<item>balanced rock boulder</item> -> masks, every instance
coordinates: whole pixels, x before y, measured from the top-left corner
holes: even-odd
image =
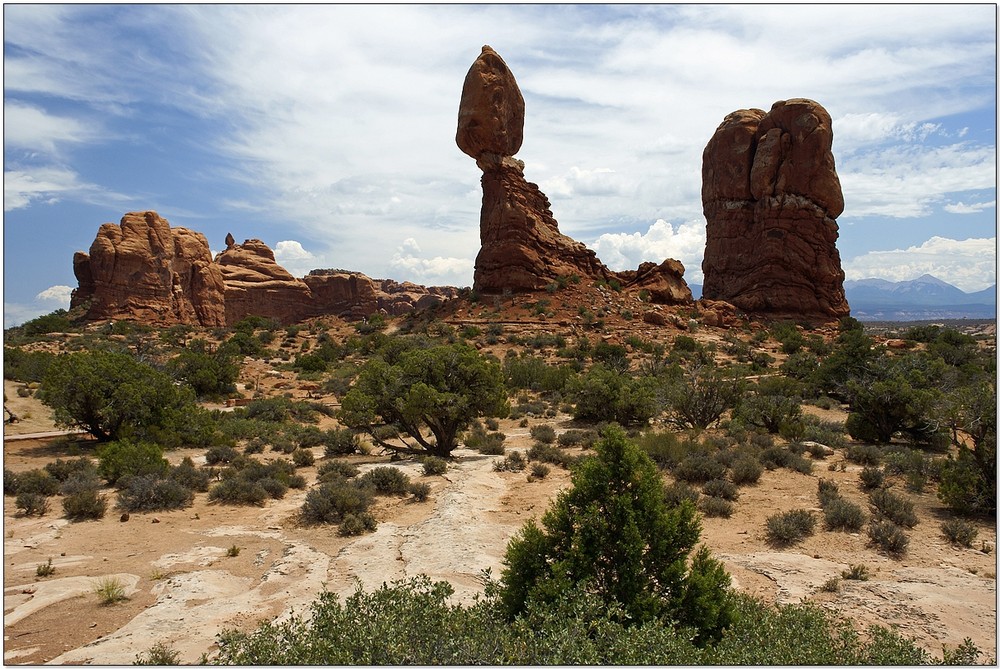
[[[727,115],[704,150],[702,199],[707,225],[707,243],[702,267],[704,273],[703,298],[726,301],[748,313],[811,320],[833,320],[851,313],[843,289],[844,274],[836,244],[839,233],[836,219],[844,210],[844,201],[832,151],[832,120],[820,104],[804,98],[776,102],[768,113],[758,109],[740,110]]]
[[[605,266],[590,249],[560,232],[548,199],[538,186],[524,179],[524,162],[513,158],[523,141],[524,101],[513,74],[500,56],[490,46],[485,46],[465,78],[459,110],[456,143],[463,152],[474,158],[482,172],[483,197],[480,224],[481,248],[475,262],[474,289],[482,293],[528,292],[541,290],[561,277],[575,276],[597,280],[618,280],[626,287],[641,279],[642,285],[666,302],[691,301],[691,294],[682,278],[683,268],[677,260],[628,273],[615,273]]]
[[[181,323],[217,326],[225,324],[224,288],[222,274],[213,262],[207,240],[202,234],[180,227],[173,228],[154,211],[126,213],[119,224],[107,223],[101,226],[88,254],[78,251],[74,256],[74,271],[79,284],[71,299],[71,308],[87,306],[87,319],[94,320],[125,318],[155,324]]]

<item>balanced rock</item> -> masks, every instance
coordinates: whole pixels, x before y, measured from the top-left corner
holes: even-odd
[[[524,100],[512,73],[499,55],[488,45],[483,47],[481,53],[468,72],[464,83],[460,105],[456,141],[461,151],[478,160],[485,154],[500,156],[513,156],[520,148],[523,140]]]
[[[216,326],[225,324],[224,290],[221,271],[212,261],[210,248],[204,235],[181,227],[173,228],[154,211],[126,213],[119,224],[107,223],[101,226],[88,254],[78,251],[74,256],[74,271],[79,284],[71,299],[71,308],[89,304],[86,318],[93,320],[126,318],[154,324],[171,324],[180,323]]]
[[[620,277],[605,266],[590,248],[560,233],[548,199],[535,184],[524,179],[524,163],[513,158],[523,140],[524,101],[513,75],[500,56],[490,46],[485,46],[465,78],[460,104],[456,142],[462,151],[474,158],[482,172],[483,197],[480,224],[481,248],[475,263],[474,290],[486,293],[539,291],[561,277],[575,276],[597,280],[618,280],[628,284],[637,276]],[[648,271],[650,284],[664,300],[691,300],[691,294],[682,278],[683,268],[678,264],[664,267],[654,280]]]
[[[776,102],[769,113],[758,109],[740,110],[727,115],[703,151],[703,208],[707,223],[703,295],[708,300],[724,300],[749,313],[814,320],[832,320],[850,314],[843,288],[844,274],[836,244],[839,233],[836,219],[844,210],[844,200],[832,152],[832,123],[828,112],[816,102],[802,98]]]

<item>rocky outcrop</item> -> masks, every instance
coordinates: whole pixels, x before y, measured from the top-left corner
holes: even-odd
[[[768,113],[758,109],[742,110],[728,114],[703,151],[703,209],[707,222],[703,298],[728,302],[748,313],[813,320],[831,320],[850,314],[843,288],[844,276],[836,243],[839,234],[836,219],[845,207],[832,152],[832,126],[830,116],[822,106],[812,100],[794,99],[776,102]]]
[[[272,250],[262,241],[254,238],[237,245],[231,233],[226,235],[226,249],[213,259],[204,235],[179,227],[173,228],[154,211],[127,213],[120,224],[102,225],[89,253],[77,252],[73,259],[78,286],[72,293],[71,308],[87,308],[87,320],[129,319],[160,325],[186,324],[209,326],[232,325],[250,314],[270,318],[286,324],[329,314],[356,321],[380,312],[395,315],[436,305],[459,294],[456,287],[428,287],[385,279],[376,281],[361,273],[344,270],[314,270],[303,279],[296,278],[277,263]]]
[[[303,280],[295,278],[275,261],[273,251],[259,239],[250,239],[241,244],[233,244],[216,256],[215,261],[221,270],[225,286],[226,324],[232,325],[250,314],[274,319],[282,323],[292,323],[312,315],[313,308],[313,297],[310,288]]]
[[[649,262],[641,263],[637,271],[625,271],[616,273],[623,286],[633,291],[645,291],[650,302],[658,304],[683,304],[691,302],[693,298],[689,287],[683,278],[685,269],[680,261],[673,259],[667,259],[660,264]]]
[[[88,305],[87,318],[93,320],[125,318],[155,324],[193,323],[211,326],[222,325],[225,321],[222,273],[213,262],[207,241],[203,235],[181,227],[173,228],[154,211],[127,213],[118,224],[107,223],[101,226],[88,254],[78,251],[74,256],[74,271],[79,284],[71,299],[71,308]]]
[[[514,158],[523,141],[524,101],[513,75],[501,57],[490,46],[485,46],[465,78],[459,110],[456,142],[462,151],[475,159],[482,172],[483,197],[480,224],[481,248],[475,262],[474,289],[482,293],[525,292],[542,290],[561,277],[575,276],[592,280],[617,281],[626,289],[647,290],[654,301],[670,304],[691,302],[691,293],[683,279],[683,266],[677,260],[668,260],[660,264],[645,263],[636,271],[616,273],[607,268],[590,249],[560,232],[549,201],[536,185],[524,179],[524,163]]]

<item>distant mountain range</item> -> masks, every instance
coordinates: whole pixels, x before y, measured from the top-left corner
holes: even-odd
[[[898,321],[971,318],[970,319],[996,319],[997,291],[996,285],[981,291],[967,293],[950,284],[931,275],[926,274],[914,280],[895,282],[873,278],[845,282],[844,287],[853,317],[861,321]]]
[[[996,319],[997,289],[995,285],[981,291],[968,293],[929,274],[913,280],[896,282],[875,278],[844,281],[846,296],[851,308],[851,315],[860,321],[900,321],[962,319]],[[701,297],[702,285],[689,284],[695,300]]]

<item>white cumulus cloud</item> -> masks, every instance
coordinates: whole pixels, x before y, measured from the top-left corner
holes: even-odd
[[[400,273],[400,279],[428,285],[454,285],[461,286],[470,285],[474,268],[474,260],[467,258],[437,256],[430,258],[420,257],[420,246],[414,238],[407,238],[395,252],[389,264],[392,268]]]
[[[600,236],[592,246],[604,263],[614,270],[635,269],[642,262],[650,261],[660,263],[667,258],[673,258],[681,261],[685,268],[685,280],[689,283],[700,283],[702,279],[701,266],[706,240],[705,223],[698,221],[689,221],[678,225],[675,230],[674,225],[662,219],[658,219],[645,233],[607,233]]]
[[[300,242],[293,240],[278,241],[274,248],[275,261],[295,276],[302,276],[311,270],[317,268],[318,257],[304,248]]]
[[[51,302],[61,302],[68,306],[73,288],[65,285],[54,285],[40,292],[36,295],[36,299]]]
[[[996,237],[958,240],[935,236],[918,246],[884,251],[872,251],[842,263],[847,279],[880,278],[892,281],[902,281],[915,279],[924,274],[930,274],[967,292],[982,290],[996,283]]]

